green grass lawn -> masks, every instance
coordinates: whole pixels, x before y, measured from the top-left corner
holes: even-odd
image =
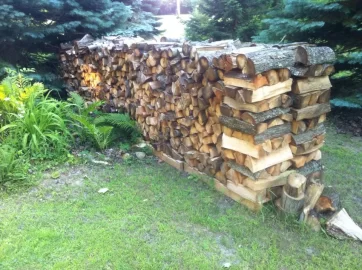
[[[207,269],[221,269],[224,263],[231,263],[231,269],[362,269],[362,244],[351,241],[340,241],[330,238],[324,232],[316,233],[280,215],[270,207],[266,207],[261,213],[255,214],[192,177],[188,176],[163,163],[159,164],[153,157],[147,160],[135,162],[131,165],[115,164],[111,166],[88,164],[55,168],[46,172],[33,188],[10,193],[1,192],[0,203],[0,269]],[[362,139],[336,134],[333,127],[329,127],[324,156],[326,184],[335,186],[341,196],[342,204],[357,222],[362,223]],[[62,173],[59,179],[52,179],[51,175],[56,169]],[[98,194],[98,190],[104,187],[110,188],[106,194]]]

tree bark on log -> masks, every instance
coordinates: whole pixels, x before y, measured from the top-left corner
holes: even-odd
[[[307,107],[300,109],[296,109],[292,108],[291,111],[292,114],[295,121],[303,120],[306,119],[310,119],[315,118],[331,111],[331,107],[329,103],[325,103],[321,104],[318,104]]]
[[[279,108],[279,107],[264,112],[258,113],[246,112],[242,114],[242,119],[243,119],[248,122],[255,125],[266,121],[287,113],[290,111],[290,108]]]
[[[286,68],[294,66],[294,51],[287,49],[274,49],[270,48],[265,50],[248,53],[245,54],[246,58],[248,59],[246,65],[243,70],[243,73],[250,75],[254,75],[270,70],[275,69]]]
[[[235,118],[224,116],[220,116],[219,119],[220,123],[227,127],[232,129],[233,130],[241,131],[242,132],[247,134],[254,135],[257,133],[256,128],[255,126],[241,120]]]
[[[243,175],[248,177],[254,180],[258,180],[260,176],[261,172],[257,172],[255,173],[251,172],[248,168],[242,165],[240,165],[233,161],[228,161],[228,163],[227,163],[229,167],[237,171]]]
[[[316,127],[303,133],[301,133],[297,135],[293,134],[292,137],[292,141],[294,145],[299,145],[313,140],[313,138],[319,135],[327,133],[326,132],[325,126],[321,123]]]
[[[321,64],[332,64],[336,61],[336,57],[334,52],[331,48],[327,47],[318,47],[302,46],[298,46],[295,53],[295,62],[307,66]]]
[[[321,162],[313,160],[313,161],[308,162],[305,166],[302,167],[297,170],[297,173],[301,174],[305,176],[307,176],[313,173],[318,171],[322,171],[323,170],[323,166]]]
[[[268,129],[265,132],[255,135],[254,139],[254,143],[256,144],[260,144],[266,141],[267,140],[280,137],[289,133],[291,133],[291,124],[289,123],[285,123],[287,124],[275,126]]]

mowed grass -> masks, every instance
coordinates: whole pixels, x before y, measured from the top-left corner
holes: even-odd
[[[29,190],[10,194],[2,193],[0,204],[0,269],[221,269],[224,263],[231,263],[231,269],[362,269],[362,245],[356,242],[335,240],[322,232],[316,233],[290,219],[278,214],[270,205],[257,215],[222,195],[194,177],[190,177],[165,164],[159,164],[154,158],[131,164],[115,164],[111,166],[89,164],[57,168],[45,174],[39,184]],[[330,126],[324,153],[324,161],[326,168],[326,183],[334,186],[340,193],[343,205],[357,222],[362,222],[362,187],[361,180],[362,170],[362,139],[334,133],[334,128]],[[59,169],[62,176],[58,179],[51,179],[50,174]],[[110,188],[106,194],[98,194],[98,190],[104,187]]]

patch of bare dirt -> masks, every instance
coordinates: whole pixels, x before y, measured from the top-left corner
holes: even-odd
[[[354,136],[362,136],[362,110],[358,109],[333,109],[331,114],[329,115],[330,119],[330,120],[336,127],[337,132],[343,134],[351,134]]]

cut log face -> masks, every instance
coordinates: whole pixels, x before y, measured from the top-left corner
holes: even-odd
[[[307,66],[319,64],[332,64],[336,61],[336,57],[334,52],[331,48],[327,47],[320,47],[302,46],[298,46],[295,53],[295,62]]]

